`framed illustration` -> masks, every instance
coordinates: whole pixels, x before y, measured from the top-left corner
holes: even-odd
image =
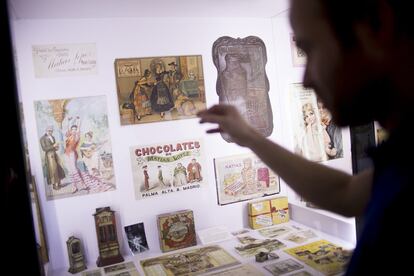
[[[187,190],[200,188],[206,183],[206,178],[204,172],[205,165],[204,158],[204,145],[200,139],[186,140],[176,142],[141,146],[134,146],[130,148],[130,152],[133,176],[136,199],[142,199],[179,192]]]
[[[224,205],[266,196],[277,194],[280,192],[279,177],[272,171],[256,156],[252,154],[241,154],[243,155],[238,155],[220,158],[215,158],[214,162],[216,178],[218,205]]]
[[[219,246],[208,246],[166,255],[149,259],[143,260],[140,262],[146,276],[171,275],[197,275],[240,264],[240,262]]]
[[[121,121],[121,125],[140,124],[154,122],[194,118],[198,111],[206,108],[204,77],[202,63],[202,59],[201,55],[187,56],[150,57],[140,58],[124,58],[115,60],[115,72],[117,87],[117,91]]]
[[[45,181],[47,200],[110,191],[116,189],[112,157],[112,149],[109,132],[106,99],[105,95],[104,96],[85,97],[37,101],[34,103],[35,107],[38,135],[42,159],[43,170]]]
[[[269,89],[269,84],[265,69],[267,61],[266,47],[263,41],[259,38],[255,36],[250,36],[242,39],[240,38],[235,39],[227,36],[219,38],[214,42],[212,52],[214,64],[217,69],[217,75],[216,90],[219,97],[219,102],[235,106],[245,119],[249,123],[264,136],[270,136],[273,130],[273,115],[268,93]],[[232,142],[227,134],[221,133],[222,137],[228,142]]]
[[[318,162],[341,158],[343,157],[343,153],[342,130],[332,122],[332,116],[326,108],[323,103],[316,95],[312,89],[305,88],[301,83],[295,83],[290,86],[291,115],[294,137],[294,151],[307,159]]]

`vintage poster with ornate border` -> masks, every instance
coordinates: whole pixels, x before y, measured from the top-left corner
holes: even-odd
[[[176,56],[133,58],[124,58],[115,60],[115,74],[116,78],[118,99],[121,121],[121,125],[138,124],[192,118],[196,117],[196,113],[201,110],[206,108],[204,77],[201,55],[194,55],[190,56]]]
[[[108,123],[106,96],[85,97],[37,101],[34,103],[36,116],[38,135],[41,153],[47,200],[110,191],[116,189],[113,165],[112,152]]]
[[[141,146],[134,146],[130,148],[130,152],[134,185],[136,199],[143,199],[161,195],[199,188],[203,186],[206,182],[206,176],[203,170],[206,167],[204,158],[204,146],[201,139],[194,139],[192,140],[185,140],[174,142],[168,142],[161,144],[157,144]]]
[[[146,276],[173,275],[197,275],[240,264],[240,262],[219,246],[206,246],[208,247],[203,247],[166,255],[154,258],[143,260],[140,262]]]
[[[257,198],[273,195],[280,193],[279,177],[264,164],[258,157],[253,154],[244,154],[238,155],[214,159],[218,201],[219,206]]]
[[[273,130],[273,117],[271,105],[268,92],[269,90],[269,82],[267,77],[265,68],[267,61],[266,47],[263,41],[259,37],[253,36],[249,36],[245,38],[235,38],[224,36],[217,39],[213,45],[212,52],[214,64],[217,69],[217,75],[216,89],[220,103],[227,104],[235,106],[248,123],[251,125],[264,136],[270,136]],[[228,142],[232,142],[231,138],[225,133],[221,133],[223,139]]]

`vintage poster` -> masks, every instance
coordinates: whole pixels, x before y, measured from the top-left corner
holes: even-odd
[[[317,99],[316,95],[312,89],[304,88],[301,83],[295,83],[290,86],[292,121],[294,137],[294,151],[306,158],[313,161],[320,162],[344,157],[343,156],[342,130],[332,122],[332,116],[321,101]]]
[[[206,107],[204,77],[201,54],[192,56],[176,56],[115,59],[115,72],[117,87],[118,100],[120,111],[121,125],[138,124],[192,118],[196,117],[196,113]]]
[[[40,45],[32,45],[32,52],[35,75],[38,78],[57,77],[77,75],[84,75],[97,74],[97,69],[96,46],[94,43],[86,44],[62,44]]]
[[[195,228],[194,215],[191,210],[182,210],[180,211],[157,215],[157,223],[159,234],[160,247],[162,252],[166,252],[175,250],[196,245],[197,244]]]
[[[306,64],[306,56],[305,52],[301,49],[297,47],[295,38],[294,34],[290,34],[290,40],[292,59],[292,64],[294,67],[305,66]]]
[[[281,261],[264,266],[265,269],[269,271],[272,275],[276,276],[288,273],[297,270],[304,268],[304,266],[296,261],[292,259],[287,259],[282,261]]]
[[[205,164],[203,150],[204,152],[203,144],[201,139],[194,139],[192,140],[186,140],[175,142],[167,142],[162,144],[158,144],[142,146],[135,146],[130,148],[130,152],[133,176],[136,200],[143,199],[166,194],[179,192],[187,190],[201,188],[206,182],[206,177],[204,173]]]
[[[263,273],[258,270],[255,266],[248,264],[243,264],[243,265],[215,273],[209,274],[211,276],[215,275],[218,276],[218,275],[223,276],[260,276],[264,275]]]
[[[220,158],[215,158],[214,161],[218,200],[218,205],[224,205],[252,199],[276,194],[280,192],[279,177],[263,163],[259,158],[252,154],[244,154]]]
[[[145,232],[144,223],[141,222],[136,224],[125,226],[124,228],[128,243],[129,248],[132,255],[135,255],[143,252],[149,250]]]
[[[272,227],[259,229],[258,232],[263,236],[269,238],[274,238],[285,234],[291,231],[291,228],[290,228],[286,226],[279,226],[275,227]]]
[[[326,275],[334,275],[344,271],[349,260],[351,256],[351,251],[344,250],[340,247],[329,242],[325,240],[320,240],[318,241],[289,249],[285,249],[285,252],[291,255],[299,260],[303,262]]]
[[[93,97],[86,97],[38,101],[34,102],[35,107],[38,135],[45,181],[47,200],[116,190],[112,156],[112,149],[108,125],[106,96],[95,96]]]
[[[239,241],[243,244],[235,247],[235,249],[241,256],[246,257],[250,257],[255,255],[261,251],[269,252],[280,249],[286,247],[286,245],[280,241],[276,239],[258,239],[248,236],[244,237],[239,237]]]
[[[241,263],[219,246],[208,246],[166,255],[141,261],[141,265],[146,276],[173,275],[197,275],[240,264]]]
[[[253,36],[249,36],[245,38],[233,38],[226,36],[218,38],[214,43],[212,51],[214,64],[217,70],[217,75],[216,90],[219,97],[219,103],[232,105],[236,107],[245,120],[259,132],[266,137],[270,136],[273,130],[273,117],[271,105],[269,97],[269,82],[267,77],[265,68],[267,61],[266,47],[263,41],[259,37]],[[231,138],[225,133],[221,133],[223,139],[228,142],[232,142]]]

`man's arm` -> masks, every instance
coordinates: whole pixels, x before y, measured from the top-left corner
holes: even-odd
[[[348,174],[305,159],[287,150],[275,143],[264,137],[244,121],[244,120],[234,107],[225,105],[217,105],[207,110],[199,112],[198,116],[201,118],[200,123],[208,122],[218,124],[218,127],[208,130],[207,133],[225,132],[238,144],[249,148],[264,162],[283,179],[293,189],[309,201],[325,209],[347,216],[354,216],[362,214],[368,202],[370,194],[372,182],[372,171],[368,171],[354,176]]]

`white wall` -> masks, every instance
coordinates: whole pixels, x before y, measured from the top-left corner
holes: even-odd
[[[114,62],[115,58],[191,55],[202,55],[203,59],[207,105],[211,106],[219,101],[215,89],[217,73],[211,57],[212,45],[216,39],[222,36],[241,37],[252,35],[260,37],[266,43],[268,60],[266,70],[270,84],[270,95],[274,118],[274,129],[271,139],[281,142],[281,105],[278,101],[278,78],[276,78],[275,47],[273,39],[271,19],[239,19],[156,18],[132,19],[62,20],[22,20],[15,22],[15,37],[23,103],[28,139],[28,145],[33,172],[37,179],[45,221],[52,269],[68,267],[68,260],[66,250],[66,240],[73,234],[83,241],[88,263],[95,263],[98,253],[93,214],[98,207],[109,206],[117,212],[118,226],[118,236],[123,238],[123,226],[143,221],[152,255],[160,253],[157,233],[156,214],[184,209],[193,209],[195,216],[196,230],[225,224],[231,230],[237,230],[247,226],[247,210],[245,202],[222,206],[217,206],[216,189],[214,175],[213,158],[248,152],[247,150],[226,142],[218,135],[205,135],[206,126],[200,126],[197,119],[193,119],[126,126],[120,126],[114,71]],[[46,201],[41,163],[41,151],[37,136],[34,108],[34,101],[50,99],[68,98],[106,94],[117,190],[110,192]],[[204,138],[206,159],[208,165],[204,172],[208,180],[208,187],[142,200],[135,200],[129,152],[129,146],[146,145],[181,140],[192,138]],[[61,44],[97,43],[98,75],[55,78],[35,78],[32,57],[32,45]],[[127,255],[125,243],[122,252]],[[282,186],[282,194],[287,192]]]

